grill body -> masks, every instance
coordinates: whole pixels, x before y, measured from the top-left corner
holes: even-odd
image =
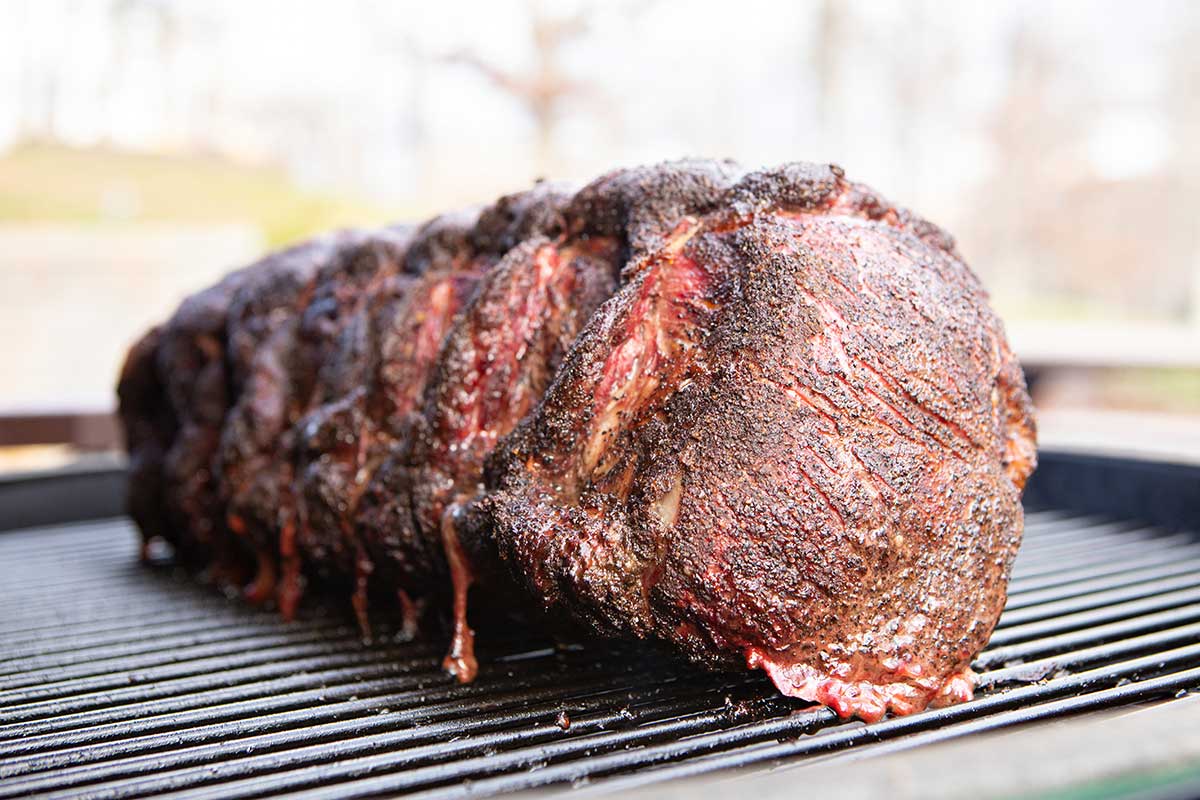
[[[975,663],[982,679],[974,702],[866,725],[781,697],[760,674],[712,674],[635,646],[590,643],[562,645],[525,631],[481,632],[479,681],[459,687],[440,671],[442,641],[407,641],[383,619],[374,640],[365,644],[346,613],[315,609],[293,624],[214,593],[175,573],[138,564],[136,532],[123,518],[86,518],[111,511],[112,498],[103,491],[65,493],[53,480],[0,487],[0,508],[20,520],[53,516],[53,507],[32,516],[15,503],[57,503],[69,522],[0,534],[0,796],[126,798],[165,795],[193,798],[247,798],[280,795],[339,798],[413,793],[423,797],[469,797],[546,787],[602,792],[736,767],[749,769],[887,752],[988,730],[1179,695],[1200,687],[1200,539],[1192,532],[1200,518],[1200,469],[1049,454],[1030,489],[1026,539],[1014,570],[1008,606],[988,648]]]

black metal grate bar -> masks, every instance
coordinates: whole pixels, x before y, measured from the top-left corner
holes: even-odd
[[[759,674],[711,674],[628,645],[557,646],[529,632],[482,636],[480,681],[460,687],[440,671],[440,642],[406,642],[384,621],[372,642],[364,643],[346,615],[319,611],[292,625],[192,585],[188,580],[136,566],[136,537],[126,522],[114,520],[0,534],[0,671],[0,797],[253,798],[287,793],[310,798],[349,798],[410,793],[416,797],[474,797],[555,785],[587,785],[590,791],[607,791],[715,770],[854,752],[875,753],[1027,722],[1172,695],[1200,687],[1200,543],[1195,535],[1051,511],[1028,514],[1026,541],[1015,568],[1008,605],[990,647],[978,658],[979,691],[971,703],[870,724],[840,721],[832,712],[779,697]]]

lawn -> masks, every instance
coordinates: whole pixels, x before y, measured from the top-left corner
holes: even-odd
[[[25,144],[0,155],[0,222],[77,222],[83,224],[129,224],[145,222],[197,223],[240,222],[257,226],[271,245],[289,242],[317,232],[345,225],[373,225],[403,218],[402,209],[389,209],[360,198],[306,191],[295,186],[281,169],[238,164],[215,156],[180,156],[133,153],[103,148],[76,149],[50,144]]]

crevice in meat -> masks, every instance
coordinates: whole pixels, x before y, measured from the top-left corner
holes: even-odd
[[[227,326],[227,356],[233,400],[219,435],[219,445],[211,457],[219,479],[225,526],[255,554],[255,577],[246,591],[252,601],[278,599],[286,612],[296,590],[297,577],[288,567],[296,523],[290,494],[291,468],[285,437],[302,409],[303,400],[315,376],[294,367],[302,346],[299,335],[301,313],[315,293],[317,275],[331,263],[336,263],[361,243],[362,234],[348,233],[320,240],[267,258],[251,269],[244,284],[238,287],[231,298]],[[283,569],[276,565],[277,553],[283,553]]]
[[[404,444],[446,330],[478,280],[478,272],[441,272],[422,275],[367,314],[367,372],[359,383],[348,385],[346,395],[318,407],[299,423],[301,445],[298,452],[300,493],[305,511],[305,524],[301,542],[307,558],[318,564],[329,560],[343,564],[352,557],[356,575],[353,603],[365,628],[369,577],[376,567],[356,529],[363,497],[381,463]]]
[[[456,655],[447,662],[463,680],[474,673],[466,611],[467,586],[495,572],[495,556],[486,537],[446,515],[453,504],[469,504],[480,488],[483,460],[501,438],[536,405],[579,327],[614,287],[617,243],[601,238],[559,245],[540,237],[516,246],[481,281],[473,298],[448,333],[425,396],[423,414],[416,419],[410,446],[401,461],[381,473],[379,485],[370,490],[364,535],[379,560],[403,566],[408,585],[417,590],[442,591],[429,585],[432,576],[443,575],[450,580],[453,598]],[[389,516],[390,526],[370,525],[393,505],[399,510]]]

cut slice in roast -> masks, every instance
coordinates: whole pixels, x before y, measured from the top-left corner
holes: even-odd
[[[360,234],[346,234],[322,239],[270,256],[251,269],[249,278],[233,293],[228,316],[228,365],[233,401],[220,432],[219,446],[213,457],[224,507],[224,522],[236,537],[254,552],[258,572],[246,593],[256,603],[274,598],[277,586],[279,542],[294,533],[294,505],[290,499],[291,462],[285,436],[303,409],[316,374],[295,367],[303,346],[299,336],[301,314],[313,295],[315,280],[321,269],[339,262],[360,243]]]
[[[329,363],[341,366],[326,389],[340,388],[341,394],[328,390],[329,399],[302,419],[297,427],[297,494],[301,510],[299,544],[306,561],[354,578],[354,605],[363,629],[367,629],[367,581],[374,568],[354,530],[361,498],[378,466],[404,445],[447,328],[479,279],[478,272],[439,270],[418,277],[398,276],[388,287],[372,295],[373,304],[345,327],[342,345]]]
[[[593,310],[611,294],[615,283],[617,247],[614,241],[601,238],[559,247],[546,238],[534,238],[514,248],[481,282],[475,296],[450,331],[426,394],[425,409],[417,424],[402,470],[394,466],[382,476],[394,482],[375,487],[371,512],[364,520],[364,529],[380,560],[409,567],[401,582],[426,586],[431,575],[450,573],[455,595],[456,643],[449,664],[462,679],[470,679],[475,670],[465,616],[467,589],[480,573],[494,573],[494,552],[485,536],[458,536],[456,514],[480,490],[483,460],[501,437],[510,431],[537,404],[568,347]],[[369,524],[377,518],[380,498],[391,497],[401,510],[385,525]]]
[[[392,477],[411,447],[410,432],[420,415],[424,392],[449,327],[477,283],[516,242],[539,233],[561,230],[560,208],[565,197],[555,186],[543,184],[528,192],[507,196],[476,214],[454,215],[437,219],[419,229],[405,257],[410,272],[423,274],[400,291],[396,285],[368,287],[361,293],[361,308],[344,317],[339,347],[322,360],[316,406],[296,430],[300,511],[299,545],[315,571],[353,576],[353,601],[362,629],[367,630],[368,579],[377,568],[357,534],[355,521],[361,517],[369,530],[376,521],[391,527],[390,517],[401,508],[407,519],[409,499],[392,494]],[[412,574],[408,564],[424,555],[412,549],[385,554],[378,568],[390,575]],[[389,593],[411,606],[412,581],[404,581]]]

